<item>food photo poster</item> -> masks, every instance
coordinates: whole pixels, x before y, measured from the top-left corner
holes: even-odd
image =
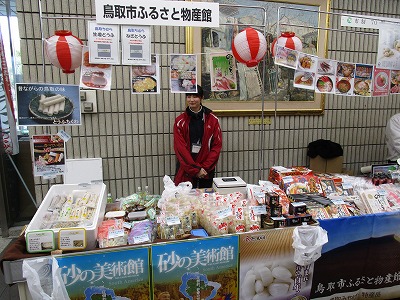
[[[376,66],[379,68],[390,69],[400,69],[400,40],[398,37],[398,33],[400,30],[400,25],[387,23],[388,24],[381,24],[381,27],[379,29],[379,34],[378,49]]]
[[[60,175],[64,173],[65,169],[65,142],[60,136],[47,134],[48,135],[32,135],[31,142],[33,154],[32,156],[34,161],[34,176],[51,176]]]
[[[160,94],[159,64],[158,55],[151,55],[151,65],[139,65],[131,66],[131,88],[132,94]]]
[[[210,68],[211,87],[211,91],[224,91],[237,90],[237,84],[236,71],[235,60],[231,52],[227,52],[223,53],[210,53],[210,62],[211,70]]]
[[[171,93],[197,93],[197,59],[196,55],[190,54],[170,54],[170,79]]]
[[[112,65],[108,64],[98,64],[90,63],[89,60],[90,55],[88,46],[83,46],[82,57],[81,71],[80,82],[80,87],[87,89],[93,89],[104,90],[111,91],[112,71]]]
[[[18,104],[18,117],[19,125],[30,126],[44,126],[71,125],[81,125],[80,90],[78,85],[47,84],[27,83],[16,83],[16,92]]]

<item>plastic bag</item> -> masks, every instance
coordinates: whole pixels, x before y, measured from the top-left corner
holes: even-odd
[[[30,259],[24,259],[22,267],[23,275],[26,280],[31,296],[33,300],[69,300],[69,297],[61,277],[61,269],[59,268],[57,260],[54,258],[44,257],[46,258]]]
[[[162,193],[161,197],[158,202],[158,207],[161,208],[165,202],[172,198],[176,198],[176,194],[181,194],[185,195],[189,194],[192,189],[192,183],[190,182],[185,182],[179,183],[177,187],[175,185],[171,178],[167,175],[165,175],[163,179],[164,185],[164,190]]]
[[[328,242],[328,236],[326,230],[318,226],[301,225],[295,228],[293,232],[293,241],[292,245],[295,250],[294,257],[294,262],[301,266],[305,266],[310,264],[316,261],[321,255],[322,246]]]

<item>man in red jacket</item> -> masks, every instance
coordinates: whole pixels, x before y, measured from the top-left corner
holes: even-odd
[[[177,159],[177,168],[174,182],[176,185],[182,182],[188,181],[192,182],[194,188],[206,188],[212,186],[212,182],[215,172],[215,167],[218,161],[222,146],[222,134],[218,118],[214,115],[210,109],[202,105],[203,95],[203,89],[197,85],[197,93],[186,93],[187,109],[175,119],[174,128],[174,148]]]

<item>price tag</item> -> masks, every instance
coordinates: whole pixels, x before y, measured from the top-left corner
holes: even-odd
[[[150,240],[148,234],[141,234],[143,235],[135,236],[133,238],[134,244],[142,243],[147,242],[151,241]]]
[[[66,142],[71,138],[71,136],[63,130],[61,130],[56,134],[60,137]]]
[[[256,215],[266,214],[266,207],[265,205],[262,205],[258,206],[250,206],[250,210],[252,210],[255,216]]]
[[[131,229],[132,227],[132,223],[128,222],[124,222],[123,225],[124,228]]]
[[[386,196],[387,195],[387,191],[382,189],[378,189],[377,192],[378,195],[381,196]]]
[[[110,230],[108,233],[108,239],[116,238],[117,237],[124,236],[124,229],[118,229],[114,230]]]
[[[284,183],[289,183],[293,182],[293,177],[291,176],[286,176],[282,178],[282,179]]]
[[[226,217],[234,215],[232,213],[232,209],[230,208],[225,208],[227,209],[218,210],[216,213],[218,219],[222,219]]]
[[[329,199],[331,200],[333,204],[338,205],[346,204],[344,200],[342,199]]]
[[[181,224],[181,222],[178,216],[168,216],[170,217],[166,217],[166,221],[167,225],[176,225]]]
[[[352,184],[347,182],[343,182],[342,185],[343,189],[352,189],[353,187],[353,185]]]

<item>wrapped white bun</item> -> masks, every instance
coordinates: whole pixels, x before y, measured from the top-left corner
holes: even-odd
[[[256,280],[255,285],[255,289],[256,293],[262,293],[264,290],[264,286],[262,281],[260,280]]]
[[[273,268],[272,273],[273,277],[280,279],[288,279],[292,277],[292,275],[290,271],[287,268],[280,266]]]
[[[252,299],[256,293],[255,289],[255,285],[256,277],[254,274],[247,274],[249,275],[245,276],[241,289],[242,289],[242,293],[245,298],[249,298]]]
[[[267,286],[272,283],[274,278],[273,277],[271,270],[267,267],[262,267],[264,268],[257,269],[257,270],[264,285],[265,286]]]
[[[289,284],[281,283],[272,283],[268,288],[269,293],[274,297],[283,296],[287,294],[289,289]]]

